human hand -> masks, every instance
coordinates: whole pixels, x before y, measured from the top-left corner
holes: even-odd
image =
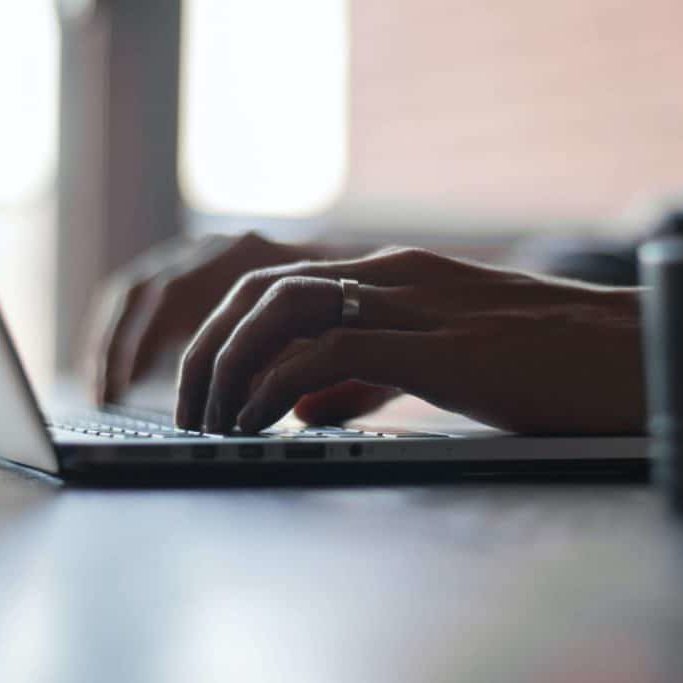
[[[643,420],[637,298],[632,291],[585,286],[438,256],[421,249],[387,251],[357,260],[322,263],[304,263],[255,271],[241,280],[206,321],[186,351],[181,367],[176,418],[179,426],[228,433],[237,422],[245,432],[256,432],[277,420],[304,397],[353,379],[377,388],[376,401],[400,389],[440,406],[504,429],[527,432],[610,433],[640,431]],[[341,327],[341,277],[361,282],[361,314],[354,327]]]
[[[296,261],[318,255],[311,248],[272,242],[250,232],[238,238],[217,235],[199,240],[181,240],[165,244],[150,251],[110,279],[100,299],[97,313],[89,331],[86,374],[97,404],[115,402],[120,399],[130,384],[152,366],[159,354],[171,344],[187,340],[235,282],[243,275],[253,269]]]

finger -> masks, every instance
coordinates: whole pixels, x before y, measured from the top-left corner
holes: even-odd
[[[257,303],[271,286],[284,277],[311,277],[337,280],[341,278],[356,279],[367,285],[388,286],[398,286],[419,281],[421,277],[432,276],[444,265],[444,260],[428,251],[417,249],[400,249],[392,248],[360,259],[294,264],[255,271],[242,278],[201,327],[188,347],[182,359],[178,381],[178,398],[176,412],[176,420],[180,427],[195,428],[201,427],[212,374],[213,364],[220,349],[242,319]]]
[[[430,333],[412,332],[337,329],[307,343],[307,347],[270,371],[238,417],[238,423],[245,432],[253,433],[278,420],[292,408],[300,397],[351,379],[414,393],[421,391],[421,381],[419,366],[415,363],[406,363],[407,358],[417,359],[425,356],[430,343]]]
[[[152,258],[147,254],[132,262],[124,273],[112,278],[106,287],[94,318],[87,349],[89,364],[88,374],[96,404],[117,402],[125,388],[127,372],[123,371],[119,363],[119,355],[129,332],[144,313],[150,294],[148,290],[161,274],[169,271],[185,258],[189,248],[185,238],[170,240],[154,249]]]
[[[169,313],[172,305],[168,285],[161,282],[151,284],[118,339],[115,370],[117,378],[117,390],[120,395],[124,393],[135,379],[139,377],[152,365],[157,354],[170,340]]]
[[[315,425],[330,425],[341,424],[352,419],[375,411],[400,394],[399,390],[352,381],[346,381],[323,390],[302,396],[298,401],[294,409],[295,415],[305,423]]]
[[[94,388],[95,400],[98,405],[116,401],[120,395],[120,381],[117,362],[119,344],[145,295],[146,282],[138,282],[129,287],[123,294],[112,285],[106,294],[98,312],[98,320],[95,325],[89,354],[92,360],[92,384]]]
[[[269,291],[253,312],[244,319],[216,356],[205,412],[205,421],[208,431],[230,431],[238,413],[246,401],[248,389],[255,374],[297,337],[315,337],[340,324],[342,300],[340,284],[334,281],[315,278],[289,278],[282,280]],[[362,285],[361,290],[361,314],[356,323],[360,327],[379,329],[430,329],[432,322],[423,312],[402,306],[400,298],[393,289]]]
[[[375,411],[401,393],[395,389],[371,385],[355,381],[346,381],[301,398],[295,407],[295,414],[303,421],[309,424],[326,425],[339,424],[356,417]],[[297,339],[292,343],[252,379],[249,389],[249,398],[255,394],[272,369],[288,361],[296,355],[306,351],[310,343],[308,339]]]
[[[155,358],[168,344],[176,339],[194,332],[198,324],[207,314],[212,306],[197,298],[197,284],[208,280],[210,284],[215,279],[211,271],[216,268],[216,261],[226,250],[226,239],[221,236],[207,236],[194,243],[185,251],[175,252],[175,260],[171,262],[149,282],[150,291],[145,298],[144,304],[131,319],[124,333],[120,335],[117,363],[123,391],[153,365]],[[217,295],[204,291],[205,298],[211,301]],[[229,273],[222,272],[222,276],[227,278]]]
[[[185,254],[181,261],[166,269],[158,278],[158,297],[143,316],[138,316],[121,353],[126,363],[126,376],[132,381],[140,377],[153,363],[155,357],[167,343],[195,333],[198,327],[233,283],[244,271],[245,263],[256,258],[264,259],[267,255],[261,253],[267,243],[257,235],[248,233],[235,240],[221,235],[211,235],[197,241],[192,251]]]
[[[263,365],[297,337],[316,336],[340,323],[341,293],[339,284],[331,280],[308,278],[285,278],[271,288],[251,313],[242,320],[229,339],[218,352],[212,364],[213,370],[209,385],[204,413],[204,422],[208,432],[228,432],[233,427],[235,417],[246,400],[250,381]]]

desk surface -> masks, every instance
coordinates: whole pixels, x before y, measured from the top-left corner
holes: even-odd
[[[678,531],[665,521],[656,495],[643,485],[467,485],[396,488],[304,490],[209,490],[125,491],[70,490],[32,479],[18,471],[0,468],[0,680],[21,683],[244,681],[315,683],[440,682],[680,682],[683,669],[683,596]]]
[[[17,469],[0,468],[0,680],[15,683],[179,683],[211,681],[325,683],[566,683],[681,683],[683,673],[683,533],[664,516],[657,494],[645,485],[570,485],[474,484],[380,488],[217,490],[79,490],[36,479]]]

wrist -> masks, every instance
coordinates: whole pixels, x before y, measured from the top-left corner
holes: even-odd
[[[599,306],[610,318],[632,323],[634,328],[640,328],[640,301],[643,289],[635,286],[634,288],[616,288],[606,289],[602,291],[596,292]]]

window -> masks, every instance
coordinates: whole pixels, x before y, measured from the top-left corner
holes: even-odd
[[[346,72],[347,66],[346,1],[338,0],[187,0],[184,10],[184,69],[180,171],[181,188],[190,207],[204,212],[285,216],[309,215],[323,210],[339,196],[346,175]]]
[[[54,253],[54,180],[57,151],[59,40],[58,28],[52,4],[44,0],[23,0],[19,2],[0,2],[0,183],[0,303],[19,341],[23,355],[39,383],[48,380],[52,363],[53,343],[51,281]]]

